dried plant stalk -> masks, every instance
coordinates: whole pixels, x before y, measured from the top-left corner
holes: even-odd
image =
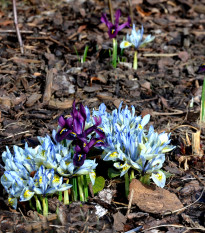
[[[20,32],[18,25],[17,11],[16,8],[16,0],[13,0],[13,7],[14,21],[16,31],[18,40],[19,42],[21,54],[24,54],[24,49],[22,40]]]

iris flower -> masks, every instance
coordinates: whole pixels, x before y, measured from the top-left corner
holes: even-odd
[[[36,173],[32,179],[31,177],[29,181],[27,187],[25,187],[21,194],[20,199],[20,201],[27,201],[31,199],[34,194],[39,194],[45,196],[48,194],[52,194],[58,191],[64,191],[72,187],[72,185],[64,183],[63,185],[63,177],[60,177],[54,173],[54,169],[45,169],[45,167],[43,166],[41,166]]]
[[[132,18],[128,17],[128,21],[120,25],[119,24],[119,19],[121,15],[121,11],[119,10],[117,10],[115,14],[115,24],[113,24],[110,22],[109,22],[105,13],[102,13],[101,22],[105,24],[108,28],[108,33],[110,38],[115,38],[117,36],[118,32],[122,30],[123,28],[127,27],[131,27],[131,19]]]
[[[62,115],[59,119],[60,130],[57,133],[55,138],[58,143],[64,139],[71,140],[73,140],[73,145],[75,145],[75,152],[76,152],[73,159],[75,167],[76,166],[82,166],[85,160],[87,154],[91,148],[95,146],[96,147],[100,146],[104,144],[103,140],[105,136],[104,132],[97,127],[102,123],[101,117],[93,117],[95,124],[87,128],[85,127],[86,125],[86,121],[87,117],[86,110],[82,104],[80,104],[80,108],[78,111],[75,106],[75,102],[74,100],[71,116],[72,117],[65,119]],[[94,132],[99,136],[96,137],[90,135],[94,133]]]
[[[129,48],[127,47],[133,46],[137,49],[143,47],[147,44],[154,40],[155,38],[154,36],[148,35],[143,41],[143,36],[144,30],[143,25],[141,29],[141,30],[136,31],[135,26],[135,24],[133,24],[133,27],[130,35],[128,34],[127,33],[126,39],[121,42],[120,47],[121,48]]]

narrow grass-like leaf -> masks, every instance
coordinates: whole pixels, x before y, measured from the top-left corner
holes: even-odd
[[[201,103],[201,110],[200,121],[204,123],[205,123],[205,80],[204,78],[202,90]]]

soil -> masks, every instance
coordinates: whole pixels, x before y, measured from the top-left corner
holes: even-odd
[[[154,41],[145,47],[138,50],[138,70],[132,69],[134,49],[126,49],[120,59],[125,61],[117,64],[117,68],[112,68],[110,53],[112,49],[112,41],[108,35],[106,25],[100,22],[101,13],[106,12],[109,19],[109,11],[107,1],[93,0],[59,1],[30,0],[17,2],[18,23],[21,33],[24,46],[24,54],[21,53],[13,21],[12,6],[10,2],[1,1],[0,22],[0,152],[5,151],[7,145],[10,149],[14,145],[23,146],[26,141],[34,146],[37,136],[51,135],[52,130],[56,129],[59,116],[64,115],[69,115],[74,99],[91,109],[98,108],[103,101],[109,111],[116,109],[123,100],[123,105],[134,106],[138,115],[151,114],[151,123],[157,132],[171,132],[172,144],[176,146],[175,150],[167,154],[164,170],[172,174],[167,183],[165,189],[176,194],[185,208],[182,212],[170,213],[166,215],[151,213],[133,204],[127,216],[128,201],[121,196],[121,187],[117,179],[108,180],[105,185],[117,190],[110,205],[99,203],[108,210],[106,215],[98,220],[93,211],[94,205],[92,199],[86,204],[73,203],[67,207],[61,204],[60,213],[65,216],[57,217],[54,210],[58,200],[50,200],[49,208],[51,213],[47,219],[35,212],[29,211],[23,204],[20,209],[14,210],[7,205],[7,194],[1,185],[0,190],[0,232],[121,232],[125,232],[142,226],[134,232],[205,232],[205,213],[204,174],[205,126],[199,122],[200,116],[202,87],[205,73],[197,72],[200,65],[204,63],[205,45],[205,0],[174,0],[170,1],[160,0],[132,0],[132,7],[135,25],[139,28],[143,25],[145,35],[151,34],[156,37]],[[120,0],[112,1],[114,10],[121,9],[120,24],[126,21],[129,14],[129,8],[128,1]],[[130,29],[125,28],[116,36],[119,44]],[[86,46],[89,46],[86,60],[83,64],[81,60]],[[0,176],[4,173],[2,168]],[[54,206],[52,213],[52,202]]]

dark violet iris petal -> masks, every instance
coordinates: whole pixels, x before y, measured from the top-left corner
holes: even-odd
[[[80,113],[84,120],[85,122],[87,117],[85,107],[81,104],[80,105]]]
[[[78,167],[83,165],[86,158],[86,155],[84,154],[75,154],[73,158],[73,162],[74,166],[77,166]]]
[[[55,137],[55,138],[57,142],[63,141],[62,140],[67,138],[67,136],[70,132],[70,130],[66,128],[61,128],[57,133]]]
[[[120,9],[118,9],[115,14],[115,24],[118,25],[119,23],[119,19],[121,15],[121,13]]]
[[[58,120],[58,124],[62,127],[64,127],[66,123],[66,121],[63,116],[60,116]]]
[[[101,20],[102,23],[106,24],[107,27],[109,27],[109,22],[105,13],[102,13]]]
[[[95,126],[99,126],[102,122],[102,120],[100,116],[98,117],[94,117],[95,125]]]
[[[102,129],[98,127],[98,128],[95,129],[95,132],[99,135],[100,139],[104,139],[105,138],[105,134]]]
[[[77,134],[82,134],[82,132],[83,128],[82,130],[83,122],[80,120],[82,119],[80,119],[76,117],[76,118],[73,119],[73,131]]]
[[[117,26],[115,25],[113,25],[110,29],[109,27],[108,33],[110,38],[115,38],[117,36],[118,32],[119,31]]]
[[[69,140],[75,140],[79,137],[78,136],[75,132],[71,131],[67,134],[66,139]]]

